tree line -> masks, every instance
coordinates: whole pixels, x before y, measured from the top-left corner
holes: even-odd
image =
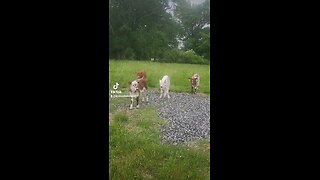
[[[193,4],[187,0],[109,0],[109,59],[124,59],[147,60],[153,59],[160,62],[192,63],[201,64],[209,64],[210,60],[210,1],[206,0],[200,4]]]

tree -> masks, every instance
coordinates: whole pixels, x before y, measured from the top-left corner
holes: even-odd
[[[184,49],[186,50],[193,49],[197,54],[202,56],[209,60],[210,58],[210,0],[205,0],[202,4],[196,5],[192,5],[189,1],[183,0],[173,0],[176,4],[175,12],[175,16],[179,19],[183,28],[183,33],[179,37],[184,43]]]
[[[170,14],[166,11],[169,7],[168,0],[160,0],[156,1],[150,0],[114,0],[109,2],[110,17],[109,22],[109,50],[110,58],[121,59],[129,58],[138,59],[148,59],[152,57],[159,56],[167,49],[174,48],[178,45],[176,38],[180,26],[173,20]]]

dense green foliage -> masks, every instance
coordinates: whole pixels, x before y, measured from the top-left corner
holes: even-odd
[[[210,61],[210,11],[209,0],[205,0],[204,4],[192,5],[187,0],[159,0],[155,1],[151,0],[109,0],[110,19],[109,20],[109,59],[126,59],[149,60],[153,57],[156,61],[163,62],[192,63],[201,64],[208,64]],[[182,49],[179,45],[179,41],[183,43]]]

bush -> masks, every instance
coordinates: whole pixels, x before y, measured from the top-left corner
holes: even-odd
[[[185,62],[192,64],[205,64],[205,61],[201,56],[197,55],[192,49],[190,50],[189,50],[185,52],[184,53]]]
[[[162,55],[161,62],[172,63],[181,63],[198,64],[209,64],[209,61],[198,55],[192,50],[184,51],[175,49],[173,50],[169,50],[167,51]]]
[[[150,61],[151,57],[152,59],[153,57],[155,62],[172,63],[178,63],[199,64],[210,64],[210,61],[202,56],[198,55],[195,51],[191,49],[192,50],[185,51],[177,49],[157,49],[159,50],[149,54],[143,54],[137,55],[140,53],[136,53],[133,49],[129,48],[127,48],[122,55],[122,56],[126,58],[121,58],[124,59],[134,60],[143,61]]]
[[[182,62],[181,60],[182,54],[183,53],[178,50],[167,50],[169,51],[165,51],[161,60],[161,62],[169,62],[167,63],[174,62]]]

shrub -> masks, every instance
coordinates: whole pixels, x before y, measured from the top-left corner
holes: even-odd
[[[205,64],[205,59],[198,55],[191,49],[192,50],[189,50],[185,52],[184,53],[185,62],[192,64]]]

